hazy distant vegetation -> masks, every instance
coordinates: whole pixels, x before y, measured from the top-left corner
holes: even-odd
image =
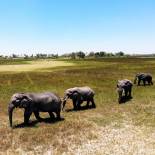
[[[59,54],[53,54],[39,53],[35,55],[33,54],[30,55],[26,54],[21,55],[13,54],[9,56],[0,55],[0,59],[19,59],[17,58],[24,59],[48,59],[46,58],[53,59],[59,59],[57,58],[66,59],[87,59],[91,58],[95,59],[102,58],[110,58],[114,57],[112,58],[119,57],[155,57],[155,54],[126,54],[126,53],[122,51],[116,52],[115,53],[113,52],[100,51],[96,52],[93,51],[89,52],[77,51],[79,52],[73,52],[57,55]]]
[[[32,54],[31,55],[25,54],[21,55],[13,54],[9,56],[0,55],[0,59],[14,59],[18,58],[29,59],[47,59],[45,58],[54,59],[60,58],[71,59],[76,59],[93,58],[108,58],[115,57],[113,58],[118,57],[155,57],[155,54],[126,54],[126,53],[122,51],[116,52],[115,53],[113,52],[100,51],[96,52],[93,51],[89,52],[77,51],[79,52],[72,52],[59,55],[57,54],[51,54],[53,53],[49,54],[44,53]]]

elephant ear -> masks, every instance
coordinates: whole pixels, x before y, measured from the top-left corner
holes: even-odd
[[[27,99],[22,99],[21,103],[20,101],[20,106],[18,107],[23,108],[28,108],[30,104]]]
[[[25,95],[23,95],[23,97],[21,101],[20,106],[22,108],[28,108],[30,105],[32,101],[32,100],[29,96]]]
[[[29,95],[23,95],[23,99],[25,99],[29,101],[30,102],[32,102],[31,96],[30,98]]]
[[[68,89],[70,90],[68,90],[65,92],[65,96],[71,97],[71,95],[72,97],[75,92],[76,94],[76,91],[75,91]]]
[[[74,91],[74,95],[77,96],[75,97],[81,100],[83,100],[83,98],[81,94],[77,91]]]
[[[15,107],[19,107],[20,105],[20,103],[22,99],[22,93],[17,93],[13,95],[11,99],[12,104],[16,105],[15,106]]]

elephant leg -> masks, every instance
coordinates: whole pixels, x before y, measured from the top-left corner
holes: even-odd
[[[151,77],[148,81],[149,86],[150,85],[154,85],[153,84]]]
[[[37,120],[40,121],[43,119],[39,116],[39,112],[37,111],[35,111],[34,114]]]
[[[91,100],[87,100],[87,104],[86,106],[88,109],[90,101]]]
[[[140,84],[141,80],[139,78],[138,81],[138,87]]]
[[[32,113],[32,111],[28,109],[25,109],[24,116],[24,124],[28,124],[29,123],[29,119]]]
[[[128,94],[128,90],[125,90],[125,98],[127,98]]]
[[[131,93],[132,89],[131,87],[129,90],[129,97],[131,98],[132,97]]]
[[[72,109],[77,110],[77,101],[75,100],[73,100],[73,104],[74,108]]]
[[[143,80],[143,84],[145,87],[146,82],[147,81]]]
[[[91,100],[92,103],[92,107],[95,108],[96,108],[96,107],[93,97]]]
[[[54,119],[55,117],[53,113],[54,112],[48,112],[50,116],[51,119]]]
[[[56,118],[57,120],[61,120],[60,111],[62,110],[59,110],[55,112],[56,114]]]
[[[81,105],[82,101],[78,101],[77,99],[77,104],[76,104],[78,109],[82,108],[81,107]]]

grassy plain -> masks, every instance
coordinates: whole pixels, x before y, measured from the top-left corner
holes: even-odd
[[[28,72],[32,71],[35,72],[33,71],[45,72],[45,70],[48,71],[48,69],[56,67],[59,68],[57,67],[67,66],[71,66],[74,64],[72,63],[60,61],[54,61],[53,59],[53,61],[46,59],[48,60],[35,60],[32,61],[28,60],[30,61],[19,60],[13,61],[11,65],[11,61],[7,62],[9,61],[4,61],[0,63],[1,64],[0,68],[0,72],[12,72],[10,73],[15,72]],[[50,69],[49,71],[51,71]]]
[[[107,59],[89,60],[64,60],[62,61],[42,60],[41,66],[35,61],[14,60],[10,61],[1,61],[0,64],[0,133],[0,154],[44,154],[78,154],[87,155],[120,154],[125,155],[142,154],[151,155],[155,154],[155,86],[133,86],[133,99],[125,104],[118,104],[117,99],[116,86],[117,80],[126,78],[133,81],[134,75],[138,72],[150,72],[155,78],[155,59],[150,58],[105,58]],[[10,129],[8,123],[7,106],[11,96],[17,92],[38,92],[51,91],[56,93],[62,97],[65,89],[76,86],[84,86],[88,85],[96,91],[95,100],[97,107],[96,109],[83,110],[79,111],[62,112],[62,115],[66,120],[54,123],[41,122],[29,127]],[[13,124],[19,124],[23,122],[23,111],[18,109],[13,113]],[[71,109],[72,105],[70,100],[66,106],[66,109]],[[45,114],[41,114],[42,117],[49,117]],[[15,66],[18,68],[11,72]],[[35,120],[33,115],[30,120]],[[24,70],[22,67],[24,64]]]

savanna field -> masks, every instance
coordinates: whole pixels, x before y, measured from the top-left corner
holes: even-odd
[[[32,154],[77,155],[155,155],[155,85],[151,86],[138,86],[134,85],[132,94],[133,99],[123,104],[118,104],[117,100],[118,96],[116,89],[117,80],[126,79],[133,81],[136,73],[141,72],[148,72],[152,74],[154,83],[155,84],[155,58],[104,58],[106,59],[74,60],[18,60],[0,60],[0,143],[0,154],[18,154]],[[95,92],[95,101],[97,108],[77,111],[69,110],[73,108],[71,100],[68,100],[65,109],[66,110],[60,114],[64,117],[64,121],[54,122],[50,122],[46,121],[42,122],[36,122],[36,118],[32,115],[30,119],[32,124],[28,127],[20,127],[20,124],[23,123],[23,113],[22,109],[16,109],[13,114],[13,129],[9,127],[8,114],[7,109],[9,101],[12,95],[17,92],[54,92],[62,98],[66,89],[76,86],[90,86]],[[46,118],[50,116],[46,113],[40,113],[41,117]]]

